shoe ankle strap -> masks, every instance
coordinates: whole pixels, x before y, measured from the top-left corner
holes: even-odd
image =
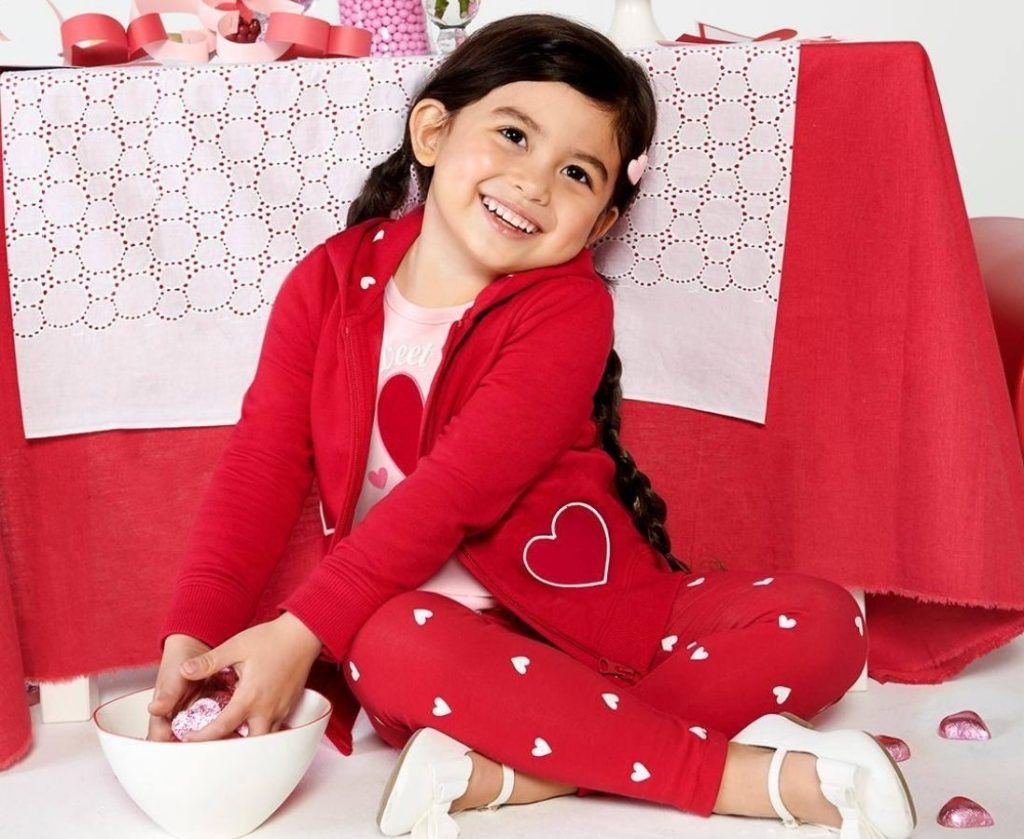
[[[514,786],[514,771],[506,765],[502,764],[502,785],[497,797],[489,804],[479,809],[493,811],[506,803],[511,796]]]
[[[769,765],[768,784],[768,792],[771,803],[776,813],[787,828],[795,828],[800,824],[785,806],[782,800],[779,788],[781,768],[787,751],[783,748],[778,748],[775,752]]]

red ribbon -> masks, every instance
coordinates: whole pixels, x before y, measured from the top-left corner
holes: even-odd
[[[61,22],[61,34],[65,64],[79,67],[124,64],[149,56],[169,40],[159,12],[150,12],[133,18],[126,29],[111,16],[94,13],[77,15]],[[300,57],[363,57],[370,54],[372,33],[365,29],[347,26],[333,26],[326,21],[296,13],[273,11],[269,16],[264,44],[231,44],[234,60],[246,60],[245,54],[251,52],[253,61],[267,58],[267,44],[277,44],[277,61]],[[183,5],[173,11],[200,13],[205,23],[211,20],[210,13],[219,13],[217,21],[235,12],[246,23],[253,19],[253,9],[246,2],[219,2],[215,0],[169,0],[168,6]],[[202,62],[216,51],[216,31],[196,30],[181,33],[181,42],[192,47],[193,61]]]

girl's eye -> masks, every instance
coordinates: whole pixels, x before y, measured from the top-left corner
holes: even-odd
[[[518,145],[521,139],[525,140],[525,134],[519,129],[512,127],[507,127],[499,130],[503,135],[512,142]]]
[[[586,171],[579,167],[574,165],[571,165],[565,168],[571,178],[589,186],[591,183],[590,177]]]

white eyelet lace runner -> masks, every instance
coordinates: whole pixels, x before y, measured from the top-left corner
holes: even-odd
[[[27,438],[111,429],[225,425],[237,422],[242,395],[253,375],[269,307],[286,273],[307,251],[344,226],[345,214],[369,170],[399,146],[407,105],[438,57],[306,60],[260,65],[154,66],[13,72],[0,75],[5,220],[19,384]],[[597,268],[616,281],[616,346],[623,360],[625,397],[703,409],[762,422],[764,418],[788,201],[799,46],[740,46],[630,50],[650,71],[659,103],[659,127],[637,204],[596,249]]]

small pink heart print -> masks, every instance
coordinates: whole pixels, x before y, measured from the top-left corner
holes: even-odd
[[[376,470],[370,471],[368,474],[368,479],[373,486],[379,489],[383,489],[387,482],[387,468],[382,466]]]

